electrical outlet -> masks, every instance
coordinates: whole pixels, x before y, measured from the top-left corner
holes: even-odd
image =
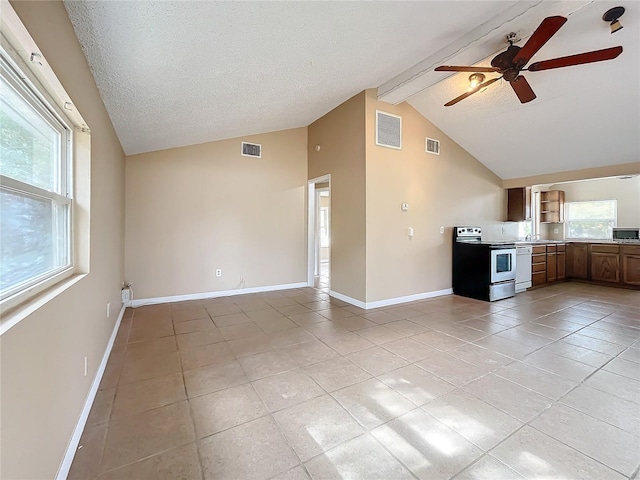
[[[439,230],[440,234],[444,234],[445,229],[442,225]]]
[[[109,318],[110,318],[110,302],[107,302],[106,309],[106,317]]]
[[[558,228],[554,228],[553,231],[554,234],[558,234],[559,233],[559,229]]]
[[[216,269],[216,277],[221,277],[222,275],[222,270],[220,269]]]
[[[128,288],[123,288],[121,291],[121,299],[123,304],[125,304],[129,302],[130,300],[130,294],[131,290]]]
[[[84,376],[86,377],[88,374],[88,357],[86,356],[84,356]]]
[[[506,227],[504,226],[501,227],[501,232],[503,235],[506,234]]]

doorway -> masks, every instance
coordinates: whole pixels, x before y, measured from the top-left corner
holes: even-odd
[[[331,196],[330,175],[326,175],[308,181],[309,204],[308,213],[308,285],[328,292],[330,286],[331,256],[330,252],[331,224]]]

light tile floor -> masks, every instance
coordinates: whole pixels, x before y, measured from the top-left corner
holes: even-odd
[[[366,311],[329,297],[326,285],[318,287],[127,309],[70,473],[71,479],[273,479],[374,479],[612,479],[637,478],[640,461],[640,292],[573,283],[553,285],[490,304],[453,295]]]

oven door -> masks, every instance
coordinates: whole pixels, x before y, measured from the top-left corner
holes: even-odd
[[[516,248],[499,248],[491,250],[491,284],[511,280],[515,280],[516,276]]]

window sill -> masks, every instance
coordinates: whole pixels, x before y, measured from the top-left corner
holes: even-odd
[[[0,336],[5,334],[11,328],[62,293],[85,277],[86,273],[74,274],[57,283],[53,286],[13,308],[6,311],[1,311],[0,328]]]

